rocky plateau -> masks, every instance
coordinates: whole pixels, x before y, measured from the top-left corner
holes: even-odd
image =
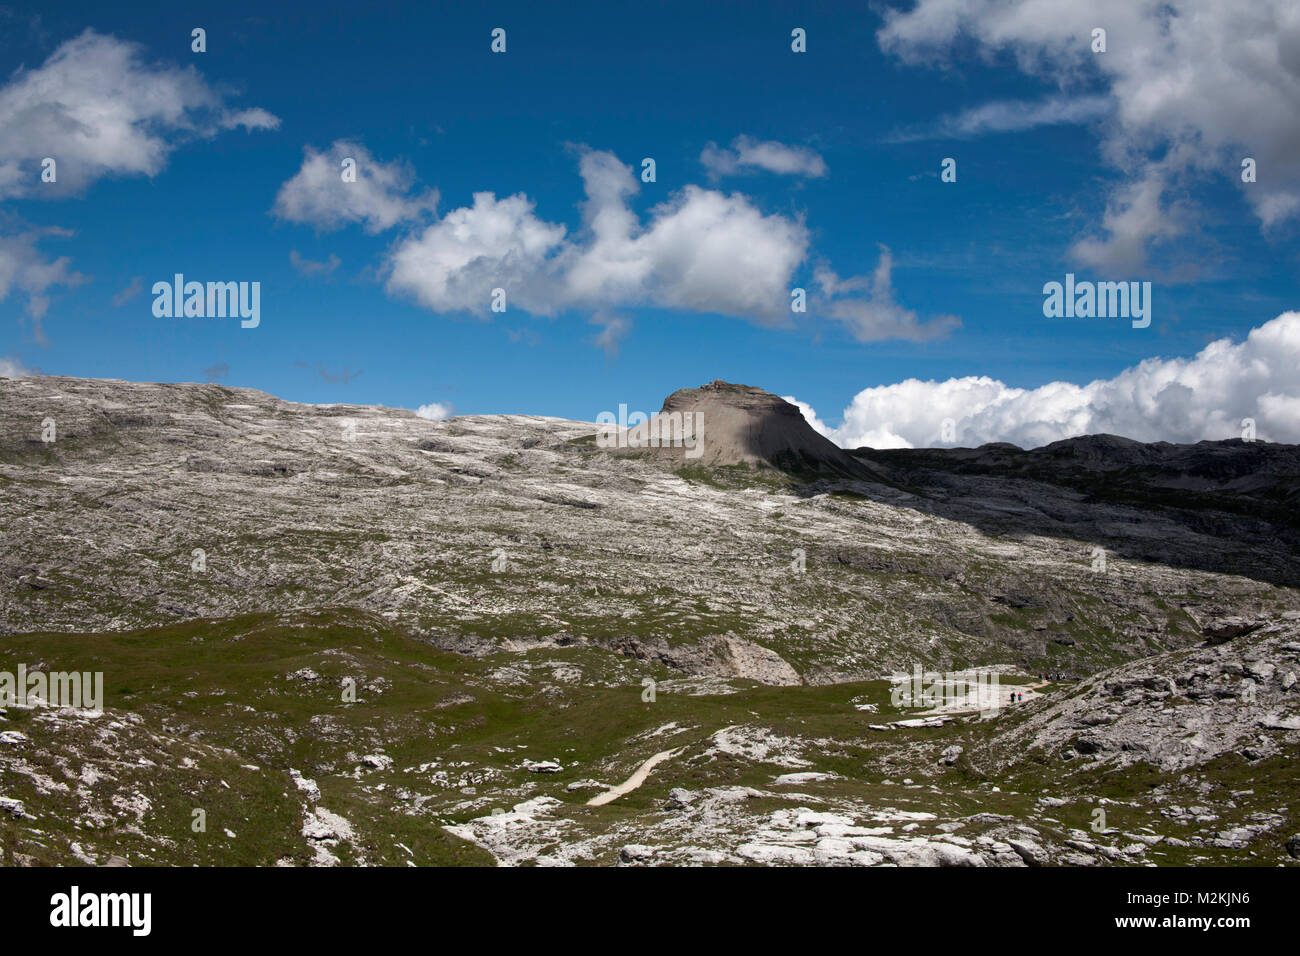
[[[397,408],[295,404],[249,389],[37,376],[0,382],[0,670],[102,671],[107,692],[102,713],[29,704],[0,708],[0,864],[599,864],[954,865],[1291,864],[1300,848],[1295,800],[1300,723],[1300,448],[1242,441],[1149,445],[1091,435],[1041,448],[842,450],[812,430],[793,405],[757,388],[717,382],[671,394],[661,414],[693,412],[703,424],[698,457],[677,448],[603,448],[596,424],[524,415],[463,416],[434,422]],[[1026,698],[987,714],[957,710],[926,716],[897,703],[890,674],[988,669]]]

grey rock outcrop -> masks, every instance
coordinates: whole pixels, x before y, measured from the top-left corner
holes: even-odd
[[[1226,753],[1237,752],[1248,760],[1261,759],[1300,743],[1300,696],[1284,676],[1300,669],[1300,626],[1279,622],[1220,645],[1164,654],[1123,665],[1089,679],[1063,699],[1042,706],[1022,723],[982,749],[976,759],[990,759],[999,766],[1009,766],[1036,752],[1060,760],[1076,754],[1094,762],[1126,766],[1142,760],[1170,773],[1206,763]]]

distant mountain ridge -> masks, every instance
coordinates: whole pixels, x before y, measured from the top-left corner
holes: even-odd
[[[1158,507],[1213,509],[1258,518],[1300,530],[1300,446],[1236,439],[1180,444],[1164,442],[1144,443],[1114,435],[1102,434],[1065,439],[1027,451],[1006,443],[985,444],[977,448],[882,450],[858,447],[850,454],[900,481],[917,481],[927,474],[980,475],[1045,482],[1086,491],[1090,495]]]

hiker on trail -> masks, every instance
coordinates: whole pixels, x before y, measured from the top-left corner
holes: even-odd
[[[1019,701],[1023,701],[1023,694],[1017,694],[1017,700]]]

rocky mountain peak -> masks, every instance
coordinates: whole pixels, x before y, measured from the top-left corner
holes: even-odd
[[[874,472],[813,429],[796,406],[776,395],[754,386],[726,382],[719,379],[695,388],[678,389],[666,398],[658,417],[690,413],[701,426],[700,449],[692,460],[676,448],[663,448],[661,457],[686,458],[688,462],[716,467],[741,465],[775,468],[786,472],[817,473],[872,480],[876,477]]]

